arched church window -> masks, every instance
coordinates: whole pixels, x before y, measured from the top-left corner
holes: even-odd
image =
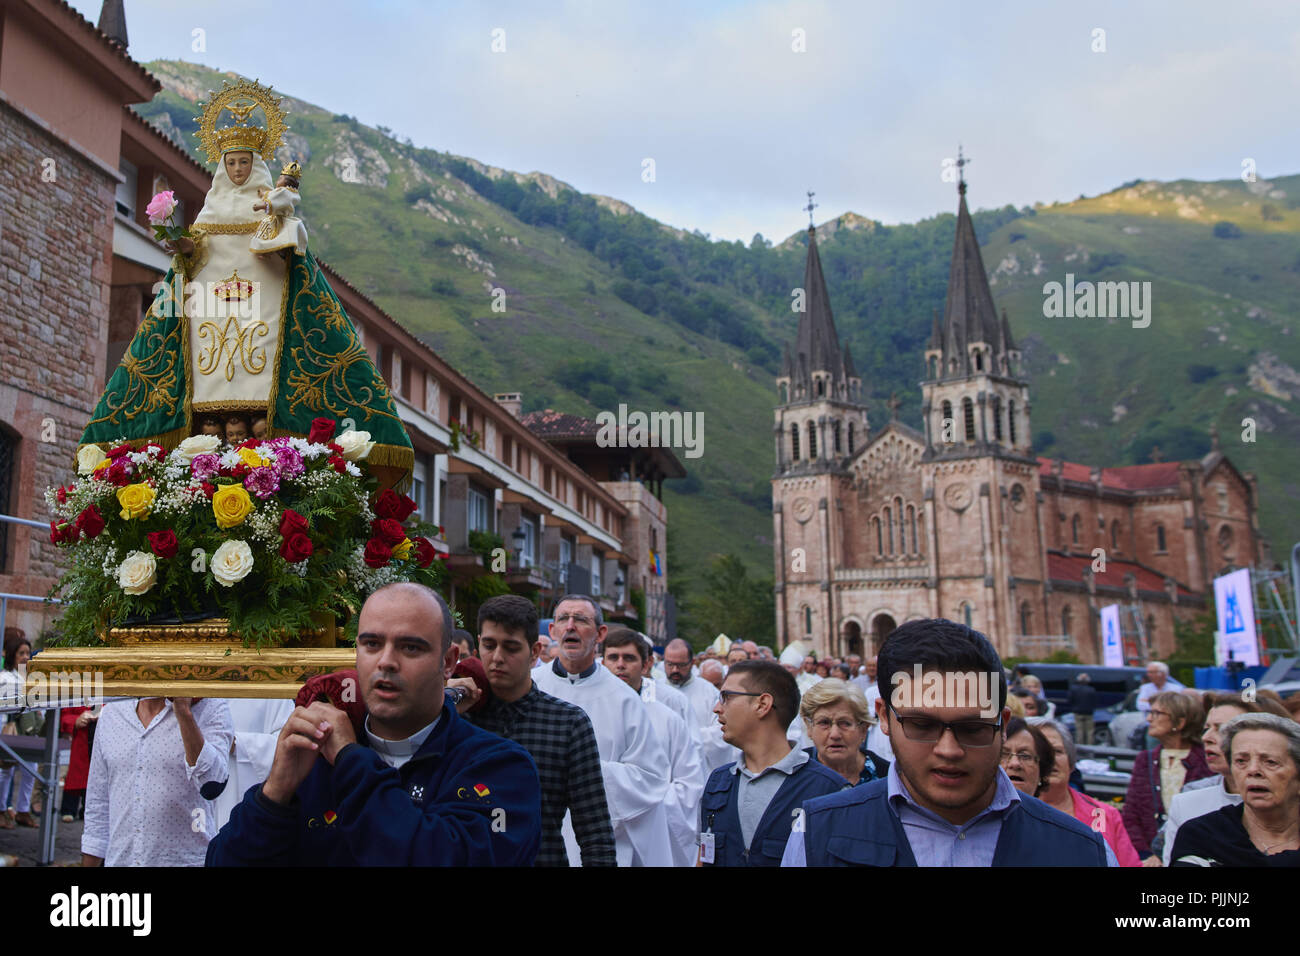
[[[1163,525],[1158,524],[1156,527],[1157,551],[1163,552],[1167,550],[1165,530]]]
[[[910,529],[912,546],[911,550],[914,555],[919,551],[919,547],[917,535],[917,529],[915,508],[910,504],[907,509],[908,519]]]
[[[817,459],[817,450],[816,423],[810,420],[807,424],[808,440],[808,457],[811,459]]]
[[[950,442],[953,440],[947,436],[951,434],[955,431],[955,423],[953,417],[952,405],[950,401],[945,400],[942,404],[941,434],[945,442]]]
[[[1014,399],[1008,402],[1008,424],[1010,445],[1015,446],[1017,443],[1017,434],[1016,409]]]
[[[905,531],[905,513],[901,498],[895,497],[895,505],[898,527],[898,541],[900,554],[907,554],[907,549]]]
[[[804,616],[805,634],[812,634],[812,615],[811,608],[805,605],[804,612]]]
[[[1002,441],[1003,437],[1002,410],[1001,397],[995,396],[992,403],[992,409],[994,428],[994,436],[997,441]]]
[[[796,462],[800,460],[800,444],[799,427],[797,423],[792,423],[790,427],[792,454],[792,460]]]
[[[972,627],[973,615],[973,606],[968,602],[963,602],[961,606],[964,624],[968,628]]]
[[[1031,634],[1032,615],[1029,601],[1023,601],[1020,607],[1020,627],[1022,636]]]
[[[975,354],[975,362],[977,371],[984,371],[984,357],[982,351],[977,350]]]
[[[938,358],[934,356],[931,356],[928,362],[928,370],[929,378],[933,380],[938,377]]]
[[[1076,545],[1079,544],[1080,518],[1078,514],[1075,514],[1072,519],[1071,523],[1072,537],[1072,543]]]
[[[1233,532],[1231,527],[1224,523],[1219,530],[1217,537],[1219,548],[1225,557],[1231,552],[1233,543]]]
[[[968,397],[962,400],[964,419],[965,440],[972,443],[976,438],[974,406],[973,401]]]
[[[847,437],[848,444],[847,448],[848,454],[852,455],[854,452],[855,443],[854,424],[853,422],[848,422]]]
[[[877,546],[877,552],[878,556],[883,556],[883,539],[880,517],[873,517],[872,521],[874,528]]]
[[[884,509],[884,521],[887,527],[888,539],[888,552],[891,556],[895,553],[894,544],[894,535],[892,515],[892,510],[889,506]]]
[[[832,423],[833,441],[833,445],[835,454],[841,454],[841,422],[837,420]]]
[[[1061,612],[1061,631],[1064,636],[1071,637],[1072,621],[1072,611],[1070,607],[1066,605]]]

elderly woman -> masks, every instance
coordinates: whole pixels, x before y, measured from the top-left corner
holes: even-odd
[[[1124,827],[1121,815],[1116,808],[1084,794],[1068,784],[1077,763],[1077,752],[1072,735],[1066,726],[1058,721],[1049,719],[1037,727],[1053,751],[1053,765],[1045,787],[1039,796],[1044,802],[1066,814],[1072,816],[1101,834],[1114,853],[1120,866],[1140,867],[1140,859]]]
[[[1183,823],[1228,805],[1239,805],[1243,798],[1236,789],[1221,745],[1220,732],[1222,726],[1234,718],[1244,714],[1267,712],[1286,718],[1288,714],[1277,702],[1262,695],[1251,701],[1243,700],[1239,694],[1207,692],[1203,695],[1202,705],[1206,713],[1206,723],[1202,740],[1208,765],[1213,775],[1184,785],[1183,790],[1173,798],[1169,808],[1166,823],[1153,845],[1153,851],[1160,853],[1165,866],[1170,865],[1173,845],[1178,830]]]
[[[1001,765],[1018,791],[1033,796],[1038,796],[1046,786],[1047,777],[1053,765],[1052,748],[1039,729],[1021,718],[1012,718],[1007,724],[1001,755]]]
[[[1056,708],[1055,704],[1046,700],[1045,693],[1041,680],[1032,674],[1026,674],[1021,679],[1020,686],[1029,692],[1036,698],[1038,710],[1037,716],[1044,718],[1056,718]]]
[[[889,762],[866,748],[866,740],[872,721],[865,695],[859,687],[843,680],[828,678],[809,688],[802,696],[799,711],[814,747],[809,748],[809,755],[841,775],[854,786],[885,777]]]
[[[1300,866],[1300,725],[1271,713],[1243,714],[1225,723],[1219,731],[1222,749],[1244,802],[1225,806],[1184,823],[1177,832],[1171,854],[1174,866]]]
[[[1160,859],[1153,855],[1152,842],[1166,819],[1168,806],[1186,783],[1212,776],[1200,741],[1204,722],[1204,712],[1198,699],[1175,691],[1168,691],[1151,696],[1147,713],[1148,733],[1159,742],[1155,750],[1141,750],[1135,759],[1123,811],[1124,824],[1136,850],[1143,858],[1144,865],[1159,865]]]

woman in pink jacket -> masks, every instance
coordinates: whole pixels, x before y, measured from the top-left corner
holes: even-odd
[[[1092,798],[1069,786],[1069,780],[1078,758],[1070,731],[1054,719],[1039,724],[1038,728],[1052,746],[1055,760],[1046,788],[1039,795],[1040,799],[1062,812],[1072,816],[1100,833],[1115,855],[1120,866],[1141,866],[1140,858],[1124,826],[1121,814],[1114,806]]]

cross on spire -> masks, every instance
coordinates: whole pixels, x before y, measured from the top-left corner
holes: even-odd
[[[813,214],[813,210],[820,204],[813,203],[814,192],[810,190],[811,191],[807,191],[808,203],[803,209],[809,213],[809,228],[814,229]]]
[[[966,186],[964,178],[964,166],[973,161],[964,157],[961,146],[959,143],[958,157],[956,161],[959,177],[959,193],[964,194],[966,190]]]

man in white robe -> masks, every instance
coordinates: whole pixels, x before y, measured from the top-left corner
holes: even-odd
[[[616,627],[609,630],[604,641],[604,667],[640,694],[657,733],[667,746],[670,762],[670,790],[665,804],[675,866],[694,866],[698,853],[697,825],[699,816],[699,806],[708,777],[700,758],[699,744],[685,721],[659,700],[646,698],[647,690],[655,691],[655,683],[649,676],[651,665],[649,641],[628,628]]]
[[[551,666],[533,670],[534,680],[541,691],[584,708],[592,723],[600,753],[607,801],[614,832],[619,866],[672,866],[673,859],[664,804],[669,792],[670,757],[637,693],[596,662],[596,648],[607,632],[599,606],[587,596],[564,596],[556,607],[550,635],[559,642],[557,657]],[[569,860],[581,859],[578,853],[570,851]],[[566,841],[572,831],[566,820]]]
[[[693,673],[691,648],[685,640],[678,638],[669,642],[665,649],[663,661],[669,683],[686,697],[692,716],[689,722],[695,731],[701,747],[701,759],[707,773],[719,767],[735,762],[739,755],[739,750],[724,741],[714,708],[720,697],[717,687],[704,678]]]
[[[280,732],[295,708],[294,701],[287,699],[236,699],[227,699],[233,722],[234,736],[229,763],[229,777],[225,790],[213,801],[218,831],[225,825],[234,807],[242,801],[249,788],[265,782],[273,762]]]

